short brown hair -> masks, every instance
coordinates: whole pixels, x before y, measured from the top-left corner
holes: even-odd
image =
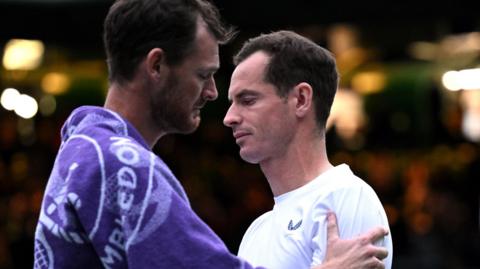
[[[205,21],[209,30],[221,44],[229,41],[233,34],[233,30],[222,23],[217,8],[212,4],[204,0],[117,0],[111,7],[105,19],[103,39],[109,68],[109,80],[114,81],[130,80],[133,76],[139,63],[152,48],[159,47],[165,51],[167,63],[173,65],[180,63],[192,51],[197,27],[197,21],[198,15]]]

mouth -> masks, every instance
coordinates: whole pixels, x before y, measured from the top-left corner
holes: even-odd
[[[193,106],[193,110],[196,111],[201,111],[205,105],[207,103],[203,101],[204,102],[199,102],[195,105]]]
[[[234,138],[237,139],[247,135],[247,133],[245,132],[236,132],[234,133],[233,134]]]
[[[234,138],[236,139],[236,143],[239,144],[240,140],[245,137],[251,134],[245,131],[235,131],[233,134]]]
[[[193,107],[193,112],[194,116],[199,116],[202,109],[204,105],[201,105]]]
[[[194,110],[193,108],[192,116],[194,117],[198,117],[200,116],[200,112],[201,112],[200,108],[195,108]]]

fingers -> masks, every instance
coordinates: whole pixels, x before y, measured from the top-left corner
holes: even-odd
[[[377,247],[373,246],[372,249],[372,256],[373,256],[379,259],[380,261],[384,259],[388,256],[388,250],[384,247]]]
[[[367,268],[380,269],[385,269],[385,265],[384,264],[381,260],[374,258],[373,259],[370,265],[367,266]]]
[[[339,235],[337,221],[335,214],[332,212],[328,212],[327,215],[327,242],[333,240],[338,239]]]
[[[377,241],[383,239],[384,236],[388,235],[388,230],[382,227],[376,227],[366,233],[365,236],[368,241],[373,244]]]

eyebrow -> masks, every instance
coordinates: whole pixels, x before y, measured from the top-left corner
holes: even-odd
[[[228,96],[228,99],[231,103],[233,100],[234,99],[240,99],[246,96],[259,96],[262,94],[257,91],[249,89],[243,89],[241,90],[233,96],[233,98],[230,96]]]
[[[211,67],[203,68],[199,68],[199,71],[203,72],[214,73],[215,73],[219,70],[219,66],[213,66]]]

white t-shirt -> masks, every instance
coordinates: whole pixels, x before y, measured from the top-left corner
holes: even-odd
[[[327,224],[326,215],[330,210],[336,213],[339,226],[339,233],[341,238],[352,238],[377,226],[388,227],[388,221],[382,205],[376,194],[370,186],[353,174],[348,165],[342,164],[326,171],[312,181],[299,188],[274,198],[275,204],[272,211],[267,212],[258,218],[250,225],[241,242],[238,255],[254,265],[277,269],[308,268],[321,264],[325,257],[327,234]],[[391,268],[393,251],[391,234],[390,234],[375,244],[387,247],[389,255],[384,261],[386,269]]]

